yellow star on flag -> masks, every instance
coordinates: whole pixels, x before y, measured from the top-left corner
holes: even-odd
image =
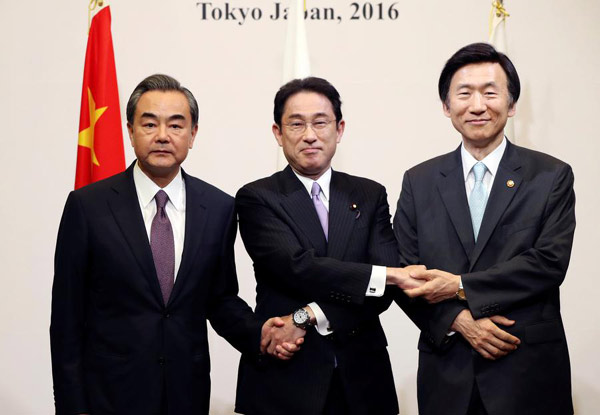
[[[91,149],[92,161],[96,166],[100,165],[96,157],[94,149],[94,136],[95,126],[99,119],[108,108],[108,106],[96,109],[96,105],[94,100],[90,89],[88,87],[88,97],[89,115],[90,123],[89,127],[79,132],[78,141],[78,145]]]

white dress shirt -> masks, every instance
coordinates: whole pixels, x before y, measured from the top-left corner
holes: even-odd
[[[367,286],[366,296],[380,297],[384,294],[386,283],[386,267],[373,265],[372,271],[368,287]],[[320,178],[316,180],[321,189],[319,196],[327,211],[329,212],[330,190],[330,185],[332,174],[331,166]],[[315,315],[317,321],[316,328],[321,335],[327,335],[332,333],[329,322],[324,313],[317,303],[314,302],[309,304]],[[315,180],[303,176],[291,169],[304,186],[312,199],[311,189]]]
[[[151,241],[151,225],[157,210],[154,197],[159,190],[164,190],[167,194],[169,199],[165,208],[173,230],[175,259],[174,278],[176,279],[181,262],[185,233],[186,195],[183,177],[180,168],[177,175],[167,186],[162,189],[147,176],[140,168],[137,161],[134,167],[133,176],[139,203],[148,237],[148,241]]]
[[[506,137],[504,137],[500,145],[484,158],[485,159],[480,160],[487,168],[483,178],[483,183],[487,196],[490,194],[494,179],[497,173],[498,167],[507,146]],[[475,184],[474,172],[472,170],[473,167],[478,161],[465,149],[464,144],[461,144],[461,154],[467,199],[468,201]]]

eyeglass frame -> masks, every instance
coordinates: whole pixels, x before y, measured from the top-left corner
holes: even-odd
[[[321,120],[311,121],[305,121],[300,119],[289,123],[282,123],[282,126],[287,127],[290,132],[297,134],[302,134],[306,132],[309,124],[311,126],[312,130],[316,133],[323,131],[333,122],[337,123],[338,121],[335,119],[328,119],[325,121]],[[293,124],[300,124],[302,128],[296,130],[293,128]],[[317,123],[324,123],[324,125],[320,128],[314,125]]]

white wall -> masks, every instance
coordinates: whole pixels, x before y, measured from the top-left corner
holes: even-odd
[[[2,167],[0,215],[0,410],[2,414],[47,414],[53,412],[48,332],[53,253],[58,224],[66,196],[73,186],[79,110],[86,39],[88,1],[0,1],[0,163]],[[489,0],[398,0],[399,18],[395,21],[348,22],[351,1],[308,0],[308,6],[333,5],[346,19],[341,22],[307,22],[307,27],[313,74],[328,78],[341,92],[347,129],[333,164],[336,169],[372,178],[386,185],[393,211],[404,171],[414,164],[455,148],[461,140],[441,111],[436,91],[437,77],[446,59],[463,44],[486,40]],[[598,209],[600,82],[596,76],[600,66],[600,2],[589,0],[505,0],[509,12],[508,49],[522,79],[523,90],[516,117],[516,142],[549,153],[570,163],[575,171],[578,225],[570,269],[562,290],[563,313],[571,352],[573,391],[576,413],[593,415],[600,412],[600,367],[596,354],[600,332],[595,304],[600,287],[594,261],[600,224]],[[273,173],[276,165],[276,145],[270,131],[273,98],[281,79],[285,23],[268,21],[237,23],[203,21],[195,0],[112,1],[113,33],[122,110],[133,87],[147,75],[157,72],[172,74],[195,93],[201,109],[199,138],[185,165],[186,170],[233,194],[244,183]],[[415,381],[417,331],[395,305],[382,316],[388,337],[402,414],[417,414]],[[238,353],[214,334],[211,338],[213,378],[212,414],[232,413]],[[242,297],[254,302],[254,281],[248,256],[238,240],[237,261]],[[231,4],[271,9],[273,2],[231,0]],[[129,163],[134,157],[127,143],[126,158]],[[225,0],[211,0],[217,6]]]

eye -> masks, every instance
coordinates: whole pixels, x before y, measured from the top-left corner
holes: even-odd
[[[141,125],[145,128],[152,128],[156,127],[156,124],[152,122],[147,122]]]
[[[175,129],[181,129],[184,127],[178,124],[174,124],[170,126],[170,128]]]
[[[322,129],[326,127],[328,123],[328,121],[324,120],[317,120],[312,123],[315,128],[318,129]]]

